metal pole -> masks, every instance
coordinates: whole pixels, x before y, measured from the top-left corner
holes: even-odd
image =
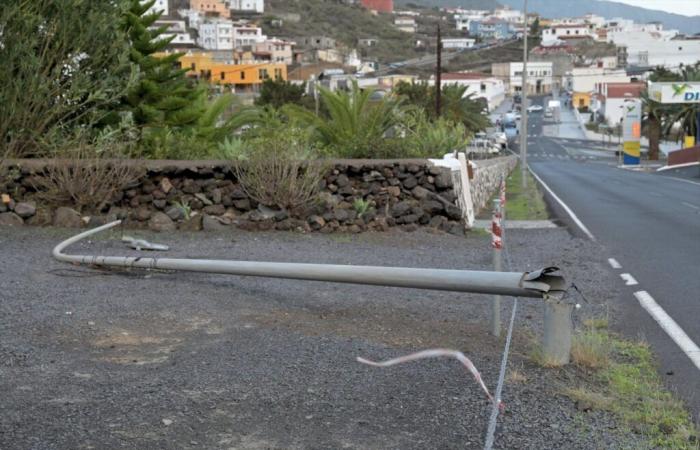
[[[501,212],[501,203],[499,199],[495,199],[493,202],[494,206],[492,224],[492,236],[493,258],[494,271],[498,272],[502,272],[502,235]],[[501,295],[496,295],[492,304],[492,314],[491,319],[492,331],[492,335],[496,337],[500,337],[501,321],[500,317],[501,307]]]
[[[569,363],[573,329],[572,318],[572,312],[575,305],[557,300],[545,301],[544,312],[544,325],[543,348],[544,355],[547,364],[556,365],[564,365]]]
[[[523,66],[522,77],[521,100],[521,129],[520,152],[521,175],[523,188],[527,188],[527,154],[528,112],[527,113],[528,104],[527,93],[528,95],[527,83],[528,37],[527,4],[527,0],[524,0],[524,17],[523,40]]]
[[[65,248],[91,235],[118,225],[122,221],[115,221],[108,224],[83,232],[60,243],[53,250],[52,255],[59,261],[88,265],[200,272],[334,282],[464,292],[507,295],[538,298],[562,298],[566,290],[565,278],[555,274],[558,268],[546,268],[531,272],[500,272],[390,267],[267,262],[136,257],[81,255],[69,255],[62,253]]]

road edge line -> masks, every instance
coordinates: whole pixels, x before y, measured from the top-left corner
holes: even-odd
[[[653,298],[647,291],[638,291],[633,294],[640,304],[652,317],[666,333],[690,359],[697,368],[700,369],[700,349],[674,320],[665,311]]]
[[[553,191],[531,168],[528,164],[528,169],[531,174],[564,209],[570,217],[586,236],[592,241],[597,242],[597,240],[595,237],[576,215]]]

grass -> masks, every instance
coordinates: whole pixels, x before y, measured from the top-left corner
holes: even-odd
[[[579,387],[565,389],[563,393],[573,399],[584,404],[586,409],[595,409],[609,411],[619,417],[629,429],[644,436],[653,448],[690,449],[700,449],[698,441],[698,432],[682,402],[665,389],[656,369],[654,357],[647,343],[626,341],[606,330],[607,319],[591,319],[575,338],[572,347],[572,359],[574,364],[591,371],[592,377]]]
[[[522,175],[519,164],[511,173],[506,180],[506,220],[547,220],[549,217],[543,195],[536,181],[529,172],[526,173],[527,181],[527,188],[522,189]]]

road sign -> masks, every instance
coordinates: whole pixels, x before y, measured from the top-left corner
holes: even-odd
[[[649,83],[648,88],[651,99],[661,103],[700,103],[700,82],[682,82],[661,82]]]
[[[628,165],[638,165],[640,162],[641,114],[642,109],[640,100],[630,98],[625,100],[623,106],[624,110],[623,119],[623,164]]]

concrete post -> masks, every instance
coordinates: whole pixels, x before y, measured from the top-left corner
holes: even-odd
[[[544,303],[544,328],[543,347],[544,357],[547,364],[559,366],[568,364],[570,361],[570,356],[573,328],[572,317],[573,305],[556,299],[547,299]]]

